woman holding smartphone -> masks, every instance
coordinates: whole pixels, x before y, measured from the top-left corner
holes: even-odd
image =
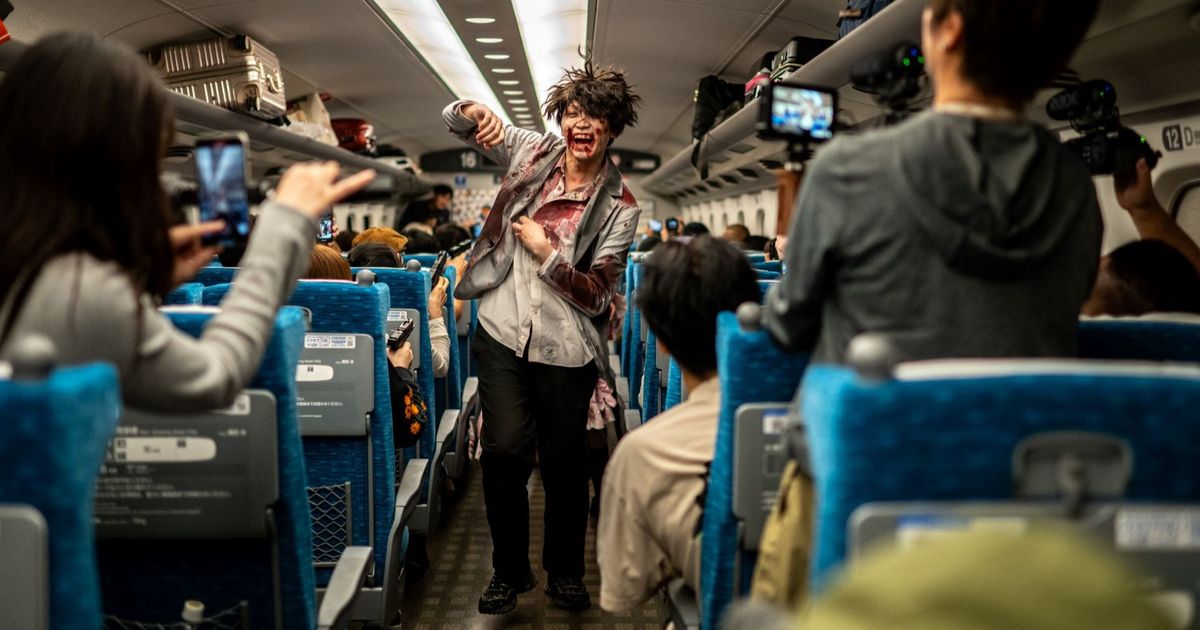
[[[375,174],[368,170],[336,183],[339,169],[335,163],[295,165],[282,177],[273,200],[263,205],[237,280],[218,314],[198,340],[178,331],[154,308],[161,297],[210,261],[216,249],[203,246],[201,237],[223,231],[223,222],[173,227],[160,180],[161,160],[174,135],[174,121],[165,90],[144,60],[129,50],[86,34],[59,34],[43,38],[22,57],[0,84],[0,173],[4,173],[0,205],[8,226],[0,235],[0,360],[9,356],[16,341],[27,335],[41,334],[55,342],[60,364],[106,361],[118,367],[126,404],[143,409],[180,412],[228,406],[256,371],[273,326],[274,314],[307,268],[318,219],[328,207],[366,185]]]

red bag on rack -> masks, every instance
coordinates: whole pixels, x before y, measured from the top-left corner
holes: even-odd
[[[339,147],[352,152],[369,155],[375,155],[377,151],[375,131],[373,125],[362,119],[354,118],[338,118],[331,121],[332,128],[338,139]]]
[[[11,37],[2,20],[0,20],[0,44],[2,44],[9,40]]]

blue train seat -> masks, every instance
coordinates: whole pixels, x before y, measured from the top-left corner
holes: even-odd
[[[235,267],[209,266],[200,269],[196,275],[192,282],[201,284],[207,287],[222,284],[227,284],[233,282],[236,275],[240,268]]]
[[[1078,325],[1080,358],[1188,362],[1200,362],[1200,316],[1180,314],[1130,318],[1102,318],[1082,320]]]
[[[306,337],[302,363],[317,375],[327,370],[337,386],[324,392],[322,384],[305,377],[299,414],[310,496],[314,540],[318,552],[317,587],[327,586],[332,575],[332,553],[322,553],[350,546],[370,546],[373,550],[373,566],[352,615],[355,620],[391,623],[399,611],[409,521],[413,518],[415,503],[408,493],[419,488],[427,473],[426,461],[398,456],[394,445],[385,333],[390,293],[386,284],[375,282],[373,274],[359,272],[357,282],[300,280],[288,304],[308,309],[312,317],[312,330]],[[205,289],[205,304],[217,305],[230,288],[227,284]],[[360,342],[369,350],[368,366],[359,366],[356,360],[332,355],[361,352]],[[361,412],[366,419],[348,423],[340,411]],[[358,367],[369,368],[369,385],[354,378]],[[338,398],[337,405],[322,406],[325,398]],[[331,353],[327,360],[317,355]],[[351,382],[340,382],[350,374]]]
[[[98,364],[55,369],[53,344],[42,336],[13,339],[12,364],[0,364],[0,409],[5,410],[0,429],[0,503],[28,505],[43,516],[48,533],[49,627],[58,630],[97,627],[101,616],[100,591],[95,552],[92,521],[95,482],[104,459],[106,444],[116,428],[121,408],[121,396],[116,371],[111,366]]]
[[[202,303],[204,284],[198,283],[186,283],[180,285],[167,294],[163,301],[164,305],[172,306],[179,305],[198,305]]]
[[[1200,498],[1200,425],[1194,413],[1200,403],[1200,369],[1194,366],[1054,360],[928,361],[890,367],[855,346],[869,347],[858,339],[850,346],[850,362],[859,369],[819,365],[809,369],[802,389],[802,412],[816,487],[815,551],[812,566],[813,586],[819,590],[845,558],[848,522],[855,510],[868,503],[900,501],[1010,501],[1021,481],[1015,472],[1014,457],[1022,441],[1051,432],[1093,432],[1128,444],[1132,460],[1123,498],[1134,501],[1195,502]]]

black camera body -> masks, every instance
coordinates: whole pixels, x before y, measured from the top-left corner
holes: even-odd
[[[902,41],[860,59],[853,64],[850,70],[850,82],[856,90],[873,95],[876,101],[890,111],[886,121],[890,124],[897,122],[909,114],[911,101],[920,95],[924,87],[923,78],[925,74],[925,58],[919,46],[913,42]]]
[[[1047,114],[1054,120],[1067,121],[1081,136],[1063,143],[1080,157],[1093,175],[1110,175],[1129,176],[1135,172],[1137,161],[1144,158],[1151,169],[1156,166],[1161,153],[1153,149],[1146,138],[1120,123],[1115,86],[1104,80],[1091,80],[1061,91],[1049,100],[1046,107]]]

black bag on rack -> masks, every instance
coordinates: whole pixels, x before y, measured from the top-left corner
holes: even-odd
[[[0,20],[7,19],[12,12],[14,8],[12,4],[7,0],[0,0]]]
[[[782,80],[834,44],[834,40],[821,39],[799,36],[791,39],[788,44],[776,53],[772,60],[771,67],[771,80],[776,82]]]
[[[694,94],[694,101],[695,107],[692,128],[692,137],[697,140],[701,140],[704,136],[718,121],[718,117],[732,105],[741,103],[743,95],[743,86],[725,81],[714,75],[709,75],[700,79]]]
[[[848,0],[846,8],[839,12],[839,18],[837,23],[839,40],[891,4],[895,0]]]

